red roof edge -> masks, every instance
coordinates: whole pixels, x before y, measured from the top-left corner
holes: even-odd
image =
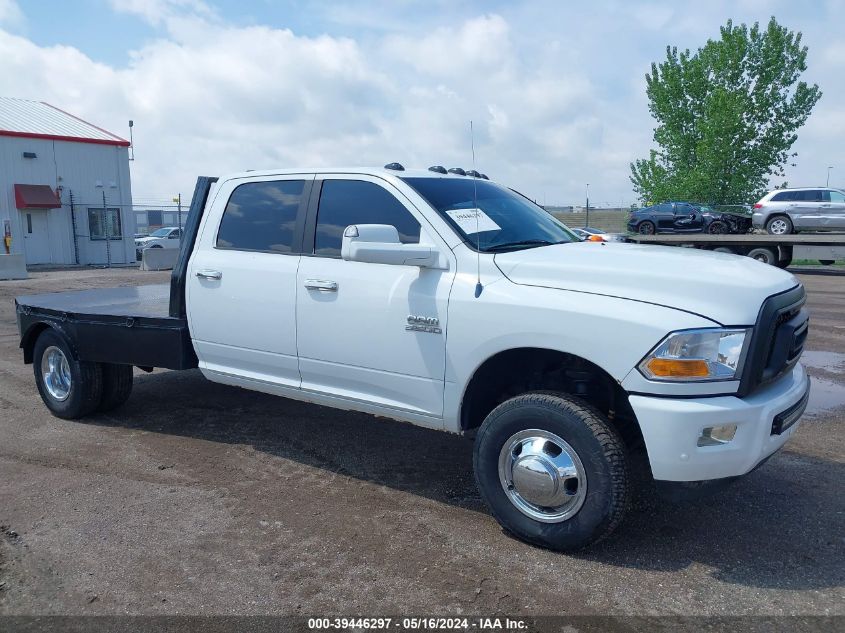
[[[50,104],[45,102],[40,102],[43,104],[53,109],[81,122],[98,130],[110,136],[119,141],[122,141],[128,144],[128,141],[104,129],[70,113]]]
[[[0,136],[4,136],[54,140],[106,145],[125,147],[129,147],[131,143],[118,137],[113,140],[109,139],[102,139],[57,135],[0,130]]]

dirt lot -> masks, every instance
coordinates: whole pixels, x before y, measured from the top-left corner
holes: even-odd
[[[845,503],[843,499],[845,389],[845,276],[804,275],[812,317],[807,361],[816,380],[811,412],[789,445],[766,465],[714,498],[674,506],[659,500],[651,490],[640,491],[626,521],[612,538],[584,554],[564,556],[528,546],[506,536],[480,503],[471,475],[471,443],[455,437],[406,425],[210,384],[197,371],[136,373],[136,388],[125,408],[81,422],[62,421],[48,414],[33,386],[32,368],[21,363],[12,299],[14,295],[63,289],[165,281],[168,274],[127,270],[38,272],[26,281],[0,282],[0,602],[0,613],[13,614],[533,614],[845,614]]]

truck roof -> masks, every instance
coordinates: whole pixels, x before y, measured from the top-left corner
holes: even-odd
[[[413,177],[446,178],[458,179],[465,178],[472,178],[472,176],[463,176],[451,173],[443,174],[422,168],[398,170],[379,167],[355,166],[351,167],[314,167],[284,168],[261,170],[249,170],[224,175],[221,180],[240,178],[280,175],[307,174],[355,174],[382,177],[395,177],[402,178]]]

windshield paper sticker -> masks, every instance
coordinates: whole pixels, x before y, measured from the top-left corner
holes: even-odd
[[[458,224],[459,228],[469,235],[489,231],[496,231],[501,229],[484,211],[478,208],[471,208],[469,209],[446,210],[446,213]]]

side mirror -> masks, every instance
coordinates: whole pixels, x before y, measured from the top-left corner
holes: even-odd
[[[401,242],[396,228],[390,225],[374,224],[349,225],[344,231],[342,242],[341,254],[342,260],[395,265],[408,265],[429,268],[444,268],[440,263],[439,252],[433,246],[418,244],[405,244]]]

